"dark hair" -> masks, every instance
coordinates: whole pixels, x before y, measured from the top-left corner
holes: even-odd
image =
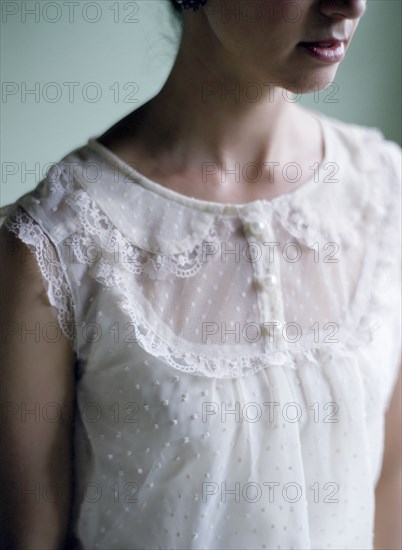
[[[170,0],[172,6],[174,10],[177,14],[181,14],[182,12],[182,10],[179,4],[176,3],[175,0]]]

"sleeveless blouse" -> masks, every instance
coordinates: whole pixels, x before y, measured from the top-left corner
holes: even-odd
[[[378,129],[345,122],[317,113],[324,136],[325,154],[322,162],[311,167],[311,178],[295,190],[272,198],[240,204],[225,204],[197,199],[174,191],[140,174],[93,137],[55,163],[34,189],[0,209],[1,220],[34,254],[55,319],[54,324],[40,329],[52,341],[63,334],[71,341],[76,357],[76,404],[74,424],[75,471],[73,529],[85,550],[174,549],[373,549],[375,489],[382,468],[385,417],[400,366],[401,248],[401,148]]]

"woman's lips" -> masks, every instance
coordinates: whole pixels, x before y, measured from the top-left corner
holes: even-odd
[[[345,52],[345,45],[343,41],[322,41],[320,42],[301,42],[299,45],[309,54],[315,58],[323,62],[328,63],[335,63],[339,62],[344,58]]]

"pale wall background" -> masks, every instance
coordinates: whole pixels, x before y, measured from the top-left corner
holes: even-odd
[[[61,0],[29,0],[25,2],[2,0],[1,59],[2,98],[1,107],[1,161],[2,173],[0,205],[8,204],[37,185],[45,174],[47,164],[57,161],[69,151],[85,143],[88,138],[101,133],[108,127],[157,93],[167,77],[176,52],[175,36],[167,0],[108,1],[81,1],[74,12]],[[361,20],[345,60],[341,63],[336,79],[338,90],[335,103],[329,103],[327,93],[321,92],[316,98],[312,95],[302,97],[302,104],[343,120],[380,128],[386,137],[401,144],[401,31],[401,0],[368,0],[368,10]],[[77,83],[73,95],[69,98],[68,86],[62,83]],[[24,94],[24,88],[34,90],[36,85],[37,94]],[[24,5],[34,13],[24,13]]]

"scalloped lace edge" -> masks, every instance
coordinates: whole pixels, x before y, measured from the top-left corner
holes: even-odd
[[[29,249],[34,255],[42,276],[44,285],[50,304],[56,308],[58,323],[63,333],[70,341],[74,341],[74,332],[72,328],[73,324],[74,316],[73,300],[69,285],[66,280],[64,270],[53,245],[40,226],[18,203],[15,207],[10,209],[4,222],[5,227],[11,231],[23,242],[27,245]]]
[[[205,355],[187,353],[171,345],[157,335],[142,315],[138,315],[130,301],[130,295],[125,288],[124,296],[127,302],[120,302],[120,307],[129,314],[134,323],[137,341],[143,349],[180,371],[214,377],[235,377],[248,375],[270,366],[279,365],[296,368],[295,356],[300,354],[311,361],[317,363],[316,353],[322,358],[322,353],[328,357],[351,354],[351,350],[371,342],[378,323],[374,318],[375,313],[382,304],[378,284],[372,286],[366,314],[361,317],[355,329],[359,328],[359,334],[349,330],[344,331],[345,338],[343,342],[337,344],[336,351],[324,344],[313,345],[309,349],[273,350],[268,353],[241,358],[224,356],[212,358]],[[18,204],[14,211],[10,206],[11,216],[7,216],[5,225],[17,235],[30,249],[34,254],[43,277],[49,301],[57,310],[58,322],[66,337],[75,340],[73,299],[62,265],[56,254],[46,254],[53,249],[50,241],[37,222],[30,217]],[[134,247],[109,221],[86,191],[73,192],[66,200],[78,213],[83,227],[83,234],[73,237],[72,246],[80,261],[93,263],[79,252],[87,233],[98,236],[102,244],[108,249],[113,241],[124,245],[127,249],[126,258],[130,257]],[[127,263],[129,271],[137,273],[144,269],[154,278],[163,278],[170,272],[179,277],[191,276],[201,267],[193,250],[193,264],[190,260],[190,253],[180,254],[174,259],[156,255],[154,260],[143,265],[139,262]],[[113,263],[102,257],[96,268],[96,280],[107,287],[119,286],[124,289],[124,283]],[[381,252],[375,265],[375,277],[379,269],[389,265],[392,260],[392,247],[388,238],[383,233],[380,246]],[[390,173],[392,184],[396,188],[396,174],[391,166]],[[397,212],[391,196],[389,201],[392,213]],[[215,235],[215,223],[210,230],[210,236]]]
[[[69,244],[79,260],[91,265],[91,275],[101,284],[109,288],[119,287],[125,300],[118,303],[119,307],[128,314],[134,325],[136,340],[141,347],[153,356],[159,358],[177,370],[184,372],[219,378],[232,378],[252,374],[266,367],[277,365],[285,366],[293,369],[297,368],[295,358],[301,354],[313,362],[317,362],[315,355],[330,357],[335,356],[349,356],[352,349],[367,345],[372,339],[376,324],[372,322],[367,323],[359,335],[347,330],[343,332],[345,340],[336,344],[336,350],[328,344],[314,344],[306,348],[299,348],[275,350],[245,357],[229,356],[226,352],[213,357],[184,351],[173,345],[157,334],[139,311],[138,305],[132,302],[132,297],[124,282],[126,270],[139,274],[144,267],[138,262],[123,262],[126,267],[118,267],[116,262],[111,261],[113,254],[110,250],[111,243],[116,241],[132,252],[137,248],[124,237],[119,230],[112,225],[93,199],[83,190],[68,201],[77,213],[83,228],[82,233],[74,235]],[[103,254],[95,264],[80,252],[88,242],[88,234],[96,236],[101,244],[108,252],[104,258]],[[161,277],[169,272],[181,276],[185,276],[182,270],[178,273],[175,268],[175,262],[170,257],[167,271],[162,269]],[[210,228],[210,236],[215,235],[215,225]],[[194,265],[186,275],[191,276],[194,272]],[[194,263],[200,268],[199,262]]]

